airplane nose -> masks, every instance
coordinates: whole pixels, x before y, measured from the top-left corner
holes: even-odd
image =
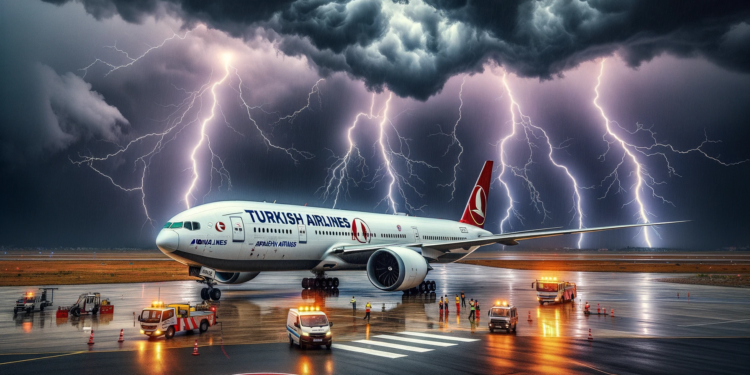
[[[158,235],[156,239],[156,244],[159,249],[165,254],[170,253],[177,250],[179,241],[179,235],[175,231],[171,230],[162,230]]]

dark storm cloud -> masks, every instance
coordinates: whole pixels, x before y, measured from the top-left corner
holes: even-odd
[[[167,13],[181,18],[189,26],[199,22],[235,35],[254,35],[258,31],[278,43],[278,48],[287,55],[305,55],[325,74],[331,71],[344,71],[375,89],[386,87],[400,95],[424,99],[441,90],[448,78],[459,73],[482,71],[485,62],[494,61],[522,76],[548,78],[560,74],[585,61],[618,51],[633,68],[665,52],[679,56],[702,56],[725,68],[750,73],[750,3],[743,1],[707,1],[593,0],[588,2],[565,0],[532,1],[528,0],[496,1],[438,0],[385,2],[370,0],[328,2],[319,0],[238,2],[230,1],[145,0],[141,1],[107,0],[80,0],[90,14],[99,19],[118,14],[128,22],[140,22],[149,16],[159,17]]]
[[[64,148],[76,141],[94,137],[111,141],[116,140],[121,133],[121,127],[129,123],[116,107],[107,104],[103,96],[92,89],[91,85],[78,76],[71,73],[59,75],[50,67],[40,64],[35,64],[25,69],[18,69],[13,77],[7,77],[3,86],[5,109],[2,117],[8,122],[0,128],[1,142],[4,158],[13,159],[29,155],[35,155],[45,150],[56,151]]]

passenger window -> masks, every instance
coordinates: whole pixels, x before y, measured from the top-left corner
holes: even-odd
[[[193,230],[192,225],[192,223],[190,222],[184,222],[184,228],[189,230]]]
[[[171,222],[167,222],[163,227],[164,228],[169,228],[172,223]]]
[[[199,230],[200,228],[200,224],[197,222],[192,222],[193,230]]]
[[[182,222],[174,222],[170,227],[170,229],[175,229],[182,228],[183,224]]]

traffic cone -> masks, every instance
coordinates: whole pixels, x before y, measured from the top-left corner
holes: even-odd
[[[611,317],[615,317],[614,310],[615,309],[611,309],[610,311],[610,315]]]
[[[528,322],[532,322],[532,320],[531,315],[529,310],[528,315]]]
[[[599,304],[597,304],[597,314],[600,314],[601,313],[601,309]]]
[[[118,343],[120,343],[124,342],[123,331],[124,331],[122,328],[119,336]]]
[[[198,343],[196,338],[194,346],[194,350],[192,354],[193,356],[197,356],[200,355],[198,351]]]
[[[603,314],[606,315],[607,315],[607,311],[605,307],[603,310]]]
[[[593,341],[593,337],[591,331],[591,329],[589,329],[589,333],[588,338],[589,341]]]
[[[90,345],[94,345],[94,331],[92,328],[89,340],[87,344]]]

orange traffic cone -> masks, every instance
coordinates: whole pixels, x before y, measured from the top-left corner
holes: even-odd
[[[607,315],[607,311],[605,307],[603,310],[603,314],[606,315]]]
[[[531,315],[529,310],[528,315],[528,322],[532,322],[532,320]]]
[[[120,335],[118,341],[120,343],[124,342],[123,331],[125,330],[121,329]]]
[[[92,328],[89,340],[87,344],[90,345],[94,345],[94,331]]]
[[[194,350],[192,354],[193,356],[197,356],[199,355],[198,348],[198,344],[197,339],[196,341],[195,339]]]
[[[614,310],[615,309],[611,309],[610,311],[610,315],[611,317],[615,317]]]
[[[591,331],[591,329],[589,329],[589,333],[588,338],[589,341],[593,341],[593,337]]]

